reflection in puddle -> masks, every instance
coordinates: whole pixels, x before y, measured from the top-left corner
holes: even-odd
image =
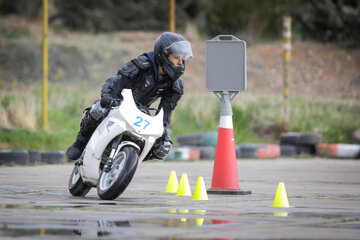
[[[2,204],[1,206],[0,204],[0,208],[15,209],[45,209],[43,210],[50,209],[54,209],[71,208],[85,208],[89,206],[85,205],[59,205],[49,206],[31,205],[25,205],[7,204]]]
[[[186,227],[187,226],[196,225],[196,226],[200,226],[210,224],[210,225],[217,224],[221,224],[236,223],[236,221],[234,220],[225,220],[213,219],[209,219],[205,221],[206,210],[195,210],[191,211],[195,214],[196,218],[194,220],[192,215],[192,219],[188,220],[187,215],[184,214],[190,214],[191,212],[187,209],[178,209],[180,210],[174,209],[168,209],[168,213],[175,214],[180,214],[180,218],[179,218],[181,223],[187,223]],[[171,220],[171,225],[168,224],[168,227],[182,226],[184,226],[180,224],[176,225],[177,221]],[[235,214],[230,214],[233,215],[237,215]],[[199,215],[201,216],[196,216]]]
[[[316,227],[328,226],[321,220],[323,219],[336,221],[336,227],[340,227],[338,221],[346,221],[341,228],[354,228],[359,226],[358,222],[359,214],[349,213],[338,214],[330,212],[324,213],[315,213],[303,212],[276,210],[280,212],[269,211],[265,212],[251,212],[247,211],[232,213],[232,212],[213,210],[199,210],[172,208],[155,208],[145,214],[138,209],[134,211],[130,210],[124,211],[127,216],[113,215],[103,215],[102,208],[100,214],[97,210],[90,213],[82,209],[78,211],[82,215],[75,215],[68,209],[75,208],[90,208],[95,207],[85,202],[70,203],[67,205],[39,206],[34,202],[30,203],[34,205],[26,205],[6,204],[0,205],[0,209],[8,214],[9,219],[0,218],[0,236],[15,237],[22,237],[26,236],[35,238],[39,236],[51,237],[52,236],[70,236],[84,238],[130,238],[141,235],[145,231],[155,231],[165,229],[188,231],[199,229],[202,231],[207,231],[212,229],[229,231],[229,230],[238,228],[243,223],[266,225],[272,223],[278,219],[282,221],[281,217],[304,219],[310,218],[315,219],[319,219],[322,221]],[[35,212],[26,209],[34,209],[38,210],[49,209],[59,215],[51,215],[47,218],[43,216],[43,211],[36,215],[25,218],[15,215],[10,215],[14,210],[26,212]],[[95,203],[101,205],[118,205],[117,203],[109,202]],[[123,208],[117,207],[113,209],[121,210]],[[73,217],[77,219],[72,220]]]
[[[233,223],[237,221],[220,220],[212,219],[207,220],[201,217],[197,219],[181,217],[179,218],[135,219],[130,221],[126,220],[66,220],[43,220],[39,222],[32,221],[26,222],[17,221],[7,222],[0,220],[0,235],[10,237],[33,236],[79,236],[83,238],[100,237],[125,237],[132,236],[136,233],[127,230],[131,227],[144,229],[145,228],[163,227],[168,228],[178,228],[216,224],[222,224]]]
[[[17,218],[10,220],[0,219],[0,235],[10,237],[33,236],[80,236],[81,238],[94,237],[127,237],[132,236],[136,233],[133,231],[129,231],[129,228],[138,229],[150,229],[158,227],[169,228],[197,227],[205,225],[224,224],[233,223],[237,221],[231,221],[219,219],[206,219],[206,210],[171,209],[167,212],[171,214],[166,217],[153,218],[125,219],[103,219],[99,220],[79,219],[74,220],[44,219],[39,220],[35,219],[23,219]],[[40,209],[51,208],[53,207],[35,206],[9,205],[1,205],[2,208],[27,208]],[[63,206],[53,206],[58,208]]]
[[[288,215],[288,213],[286,212],[278,212],[274,213],[274,216],[281,217],[287,217]]]
[[[0,223],[0,235],[3,236],[13,237],[28,236],[52,236],[56,235],[67,236],[95,237],[102,237],[106,236],[117,237],[122,237],[129,236],[129,233],[119,230],[120,228],[125,227],[130,227],[129,221],[110,221],[106,220],[92,221],[77,220],[67,221],[62,221],[49,220],[45,221],[42,221],[38,223],[22,223],[14,222],[4,223]]]

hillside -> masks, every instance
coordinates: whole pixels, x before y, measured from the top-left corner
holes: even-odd
[[[49,40],[49,132],[41,131],[42,87],[42,34],[40,21],[28,21],[14,17],[0,18],[0,128],[18,129],[10,134],[0,131],[0,148],[19,149],[41,149],[45,150],[66,149],[74,140],[84,108],[90,106],[99,95],[101,86],[106,78],[113,74],[128,61],[144,52],[152,49],[155,40],[161,32],[118,32],[92,35],[88,33],[72,32],[55,25],[50,25]],[[248,89],[233,100],[234,121],[234,133],[237,137],[237,142],[277,142],[279,133],[283,131],[314,132],[322,134],[324,141],[347,143],[351,142],[351,135],[359,126],[360,64],[360,49],[345,49],[333,44],[324,44],[313,42],[294,42],[292,49],[290,94],[292,98],[291,105],[291,123],[283,122],[281,111],[282,101],[282,44],[281,41],[254,45],[248,44],[247,51],[247,71]],[[171,129],[173,139],[180,135],[193,132],[217,130],[218,125],[219,101],[211,94],[205,92],[205,39],[201,38],[194,28],[189,27],[184,34],[191,42],[195,58],[187,62],[187,70],[184,76],[185,84],[185,95],[173,115]]]
[[[159,32],[121,32],[95,35],[69,32],[56,26],[50,26],[49,41],[49,62],[50,68],[49,77],[50,81],[60,81],[76,79],[83,81],[95,80],[98,86],[108,76],[114,74],[118,68],[129,60],[145,51],[150,51]],[[290,90],[292,94],[301,95],[339,97],[360,97],[360,49],[346,49],[334,44],[325,44],[313,42],[294,42],[292,46],[291,61],[291,77]],[[31,22],[13,17],[0,18],[1,41],[0,58],[0,84],[5,84],[14,80],[30,83],[41,79],[41,24],[37,21]],[[282,42],[275,42],[250,46],[247,47],[247,74],[248,86],[247,93],[256,94],[282,94]],[[201,39],[194,28],[189,27],[184,34],[192,44],[194,59],[187,62],[187,70],[184,77],[186,89],[188,91],[205,89],[205,39]]]

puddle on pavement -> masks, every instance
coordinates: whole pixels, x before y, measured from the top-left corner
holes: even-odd
[[[121,231],[121,228],[126,227],[130,227],[129,221],[84,221],[74,220],[66,221],[44,220],[37,223],[22,223],[14,222],[4,223],[0,223],[0,235],[9,237],[36,236],[70,236],[93,237],[104,237],[108,236],[115,237],[126,237],[131,234],[127,231]]]
[[[207,225],[216,225],[236,223],[236,220],[231,220],[212,218],[206,216],[207,210],[170,209],[165,212],[161,212],[162,217],[155,218],[151,217],[132,216],[131,219],[103,219],[97,220],[88,218],[94,218],[94,216],[87,218],[71,220],[63,219],[47,219],[43,217],[37,217],[24,219],[16,216],[9,219],[0,219],[0,235],[10,237],[33,236],[70,236],[93,237],[124,237],[131,236],[135,233],[128,228],[141,229],[166,228],[180,228],[199,227]],[[54,207],[59,208],[60,206],[38,206],[12,205],[0,205],[2,208],[15,209],[28,208],[37,209],[46,209]],[[75,207],[73,206],[62,206],[60,207]]]
[[[44,210],[49,209],[55,209],[72,208],[83,208],[90,207],[87,205],[54,205],[50,206],[36,205],[26,205],[8,204],[4,204],[0,205],[0,210],[1,208],[6,209],[40,209]]]
[[[360,214],[348,213],[341,214],[334,212],[320,213],[298,212],[291,210],[282,209],[277,211],[273,209],[266,212],[233,212],[214,210],[200,210],[172,208],[154,208],[153,212],[149,211],[143,212],[139,211],[133,212],[130,210],[123,211],[123,216],[117,217],[113,215],[112,219],[108,219],[102,215],[95,214],[82,216],[80,219],[70,219],[66,216],[67,219],[48,219],[41,214],[34,213],[31,217],[24,218],[15,214],[7,219],[0,219],[0,236],[16,237],[29,236],[59,236],[102,237],[130,237],[136,235],[135,229],[178,228],[198,228],[205,227],[209,230],[213,228],[220,229],[233,229],[238,228],[239,224],[248,223],[262,225],[267,225],[274,221],[288,218],[299,219],[304,219],[308,218],[325,220],[324,222],[313,227],[325,227],[335,225],[335,227],[353,229],[359,228]],[[8,209],[10,212],[24,209],[47,210],[59,209],[92,208],[98,205],[104,205],[115,206],[120,204],[112,202],[72,202],[67,205],[59,205],[41,206],[32,201],[29,205],[6,204],[0,205],[0,210]],[[158,214],[159,217],[155,217],[149,216],[149,213]],[[65,218],[60,213],[56,218]]]
[[[172,209],[168,209],[168,217],[165,216],[156,218],[147,217],[143,218],[125,219],[102,219],[98,220],[94,219],[77,219],[71,220],[61,219],[28,219],[27,221],[19,218],[10,220],[0,219],[0,235],[10,237],[33,236],[64,236],[97,237],[129,237],[134,236],[135,232],[130,230],[130,228],[152,229],[159,228],[191,228],[205,226],[209,227],[213,226],[220,227],[226,227],[227,229],[236,228],[238,223],[237,218],[241,221],[243,217],[254,217],[254,224],[256,224],[257,218],[261,219],[266,218],[271,221],[271,215],[276,216],[289,216],[297,218],[314,218],[333,219],[334,223],[343,222],[344,227],[338,225],[335,227],[354,229],[359,228],[359,224],[360,216],[356,216],[349,214],[339,215],[341,214],[299,213],[290,213],[285,212],[273,213],[230,213],[218,211],[204,210]],[[213,217],[217,214],[221,214],[221,217]],[[318,225],[318,227],[324,227],[324,225]],[[226,219],[226,217],[231,217],[231,219]],[[10,204],[6,207],[12,207]]]
[[[158,218],[154,219],[150,218],[127,220],[49,220],[42,220],[38,222],[32,221],[26,222],[20,221],[13,221],[5,222],[0,219],[0,235],[10,237],[33,236],[70,236],[93,237],[124,237],[133,235],[129,229],[133,227],[134,228],[149,229],[157,227],[158,228],[183,228],[207,225],[222,224],[237,223],[233,220],[205,219],[201,217],[195,219],[193,218],[179,217],[177,218]]]

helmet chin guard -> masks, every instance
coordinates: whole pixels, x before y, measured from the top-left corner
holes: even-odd
[[[185,71],[185,62],[188,58],[193,57],[191,45],[184,37],[176,33],[164,32],[157,39],[155,43],[154,50],[155,60],[161,67],[166,74],[174,81],[181,77]],[[168,57],[171,53],[178,55],[182,58],[182,63],[180,66],[176,66],[170,61]]]
[[[185,64],[184,60],[183,62],[184,63],[179,66],[175,66],[169,61],[167,57],[163,60],[165,60],[166,64],[165,63],[162,67],[164,71],[172,80],[176,80],[180,77],[182,76],[185,71]]]

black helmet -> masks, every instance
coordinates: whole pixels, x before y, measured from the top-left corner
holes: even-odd
[[[154,51],[155,59],[156,63],[160,65],[165,73],[173,80],[177,80],[185,71],[185,62],[189,57],[193,57],[190,43],[182,36],[178,34],[169,32],[164,32],[159,36],[155,42]],[[177,67],[172,64],[167,57],[172,53],[181,54],[182,56],[182,65]]]

